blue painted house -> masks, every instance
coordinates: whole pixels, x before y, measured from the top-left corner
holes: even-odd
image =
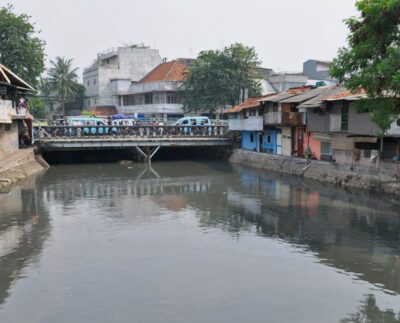
[[[277,145],[278,133],[278,129],[274,127],[264,127],[262,151],[267,153],[276,154],[277,154]]]
[[[265,151],[264,148],[266,142],[272,138],[266,137],[263,130],[264,125],[263,118],[263,104],[261,100],[268,96],[262,96],[258,97],[251,97],[241,104],[224,111],[223,113],[228,115],[229,119],[229,131],[241,131],[241,147],[242,149],[260,152]]]

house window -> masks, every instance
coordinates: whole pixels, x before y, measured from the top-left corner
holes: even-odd
[[[152,93],[145,93],[145,104],[152,104],[153,102],[153,97]]]
[[[254,142],[254,134],[252,133],[250,133],[250,142]]]
[[[109,59],[108,60],[107,58],[106,63],[109,64]]]
[[[324,155],[328,156],[332,155],[331,148],[331,142],[321,141],[321,155]]]
[[[96,85],[96,79],[93,79],[93,84]]]
[[[343,131],[347,131],[348,129],[348,124],[349,112],[349,108],[347,104],[345,105],[343,105],[341,109],[341,130]]]
[[[87,86],[90,86],[90,80],[87,80]]]
[[[12,124],[5,124],[5,128],[4,126],[5,130],[6,131],[11,131],[12,127]]]
[[[135,102],[134,95],[124,95],[123,98],[123,104],[124,106],[135,105]]]
[[[167,103],[170,104],[177,104],[178,102],[178,97],[175,95],[168,95],[167,98]]]
[[[266,141],[267,144],[270,144],[271,142],[271,134],[267,134]]]

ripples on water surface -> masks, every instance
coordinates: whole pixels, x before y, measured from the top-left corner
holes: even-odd
[[[56,166],[40,177],[32,178],[0,196],[0,322],[215,322],[362,322],[361,318],[370,317],[372,321],[399,322],[400,300],[400,219],[399,204],[360,192],[352,193],[291,177],[219,163],[181,162],[153,163],[153,169],[146,169],[144,165],[123,166],[111,164]]]

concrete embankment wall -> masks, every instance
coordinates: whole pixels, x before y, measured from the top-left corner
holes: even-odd
[[[49,166],[45,160],[39,155],[35,155],[33,149],[25,149],[9,156],[5,159],[0,161],[0,191],[7,190],[7,187],[28,177],[35,174],[46,170]]]
[[[334,164],[333,163],[310,160],[308,166],[305,159],[296,158],[260,153],[239,149],[235,149],[229,159],[230,162],[253,167],[271,170],[304,177],[341,186],[361,189],[375,192],[391,194],[400,196],[400,178],[396,176],[389,176],[382,174],[370,174],[365,170],[357,169],[352,171],[350,166]]]

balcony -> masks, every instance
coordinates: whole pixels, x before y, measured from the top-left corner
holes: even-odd
[[[284,112],[283,115],[283,124],[287,126],[301,126],[306,125],[305,117],[305,113],[301,112]]]
[[[251,117],[247,119],[230,119],[228,125],[229,123],[229,130],[232,131],[262,131],[263,129],[263,118],[261,117]]]
[[[145,93],[155,91],[179,91],[182,84],[182,82],[170,81],[156,81],[158,82],[144,83],[132,84],[129,89],[124,93],[127,94],[132,94]]]
[[[12,101],[8,100],[0,100],[0,123],[12,123],[13,118],[14,119],[25,119],[27,114],[27,110],[24,108],[16,109],[18,108],[13,107]]]
[[[282,124],[282,113],[277,111],[275,112],[269,112],[264,114],[264,123],[265,125]]]
[[[171,104],[163,103],[161,104],[150,104],[132,105],[120,106],[117,108],[119,113],[128,114],[135,114],[133,113],[142,114],[162,114],[160,113],[169,114],[182,114],[184,113],[182,104]]]

